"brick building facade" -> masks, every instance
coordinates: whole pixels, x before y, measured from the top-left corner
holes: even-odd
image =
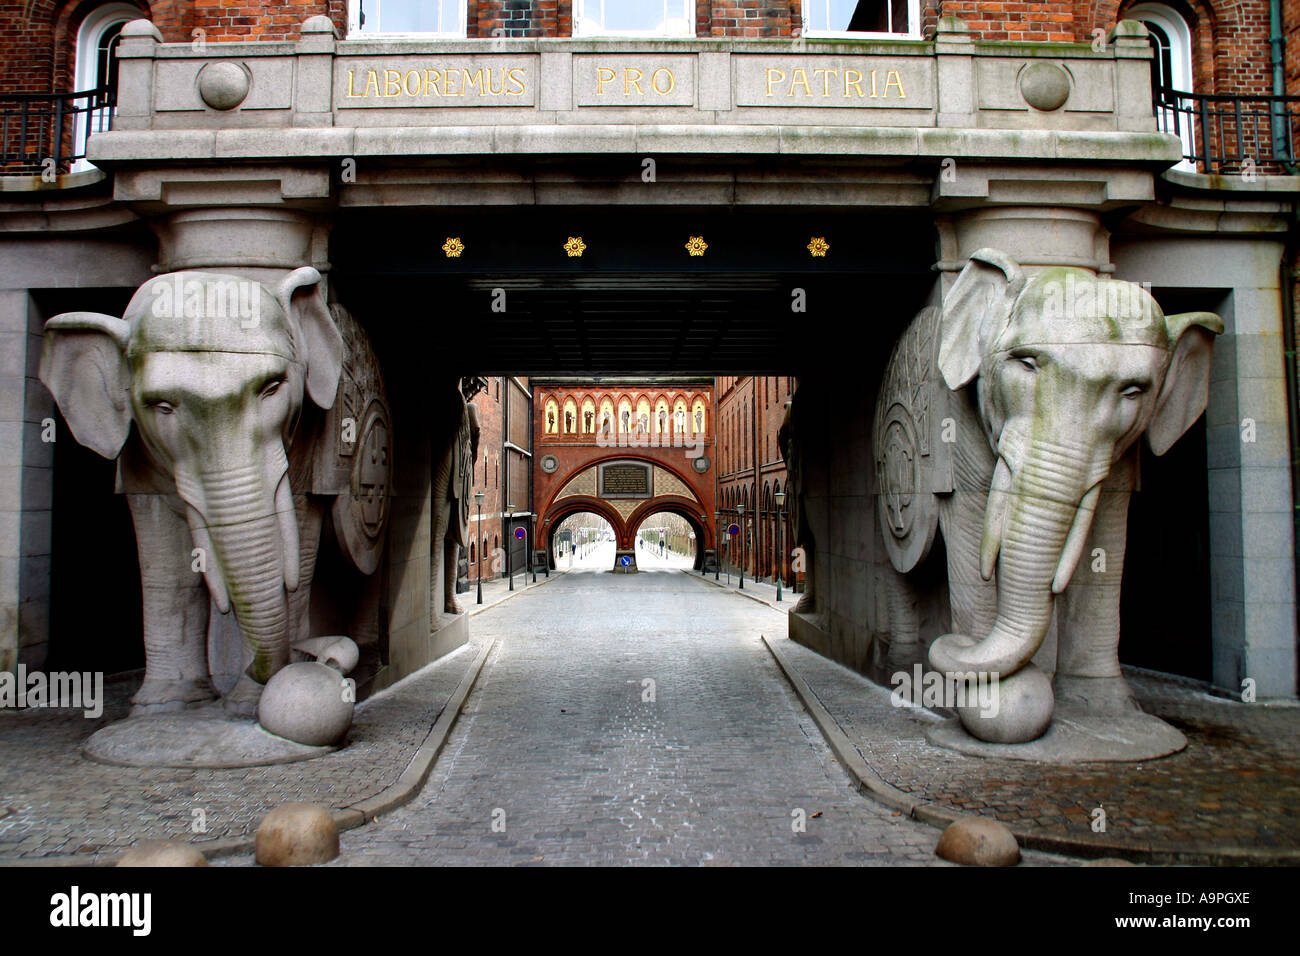
[[[602,516],[615,530],[619,554],[633,550],[636,531],[647,516],[663,511],[678,514],[691,524],[701,545],[696,566],[704,567],[716,535],[716,445],[713,388],[709,380],[665,380],[615,383],[537,379],[534,404],[535,498],[539,515],[538,547],[550,550],[552,533],[568,515],[584,510]],[[604,465],[612,463],[641,463],[647,466],[648,494],[615,491],[605,486]]]
[[[743,532],[730,540],[731,555],[723,558],[735,567],[744,567],[747,574],[774,582],[778,554],[789,554],[792,546],[788,501],[778,508],[775,496],[785,490],[789,480],[778,439],[787,404],[794,392],[793,377],[730,376],[717,378],[719,434],[719,507],[729,524],[737,524]],[[791,562],[787,556],[783,571],[786,584],[796,582]]]
[[[962,19],[975,39],[1026,42],[1090,43],[1128,15],[1142,19],[1154,12],[1181,19],[1187,28],[1193,87],[1197,92],[1266,94],[1274,91],[1270,51],[1270,0],[1219,0],[1212,2],[1176,0],[1170,5],[1133,0],[1055,0],[1043,3],[1012,3],[999,0],[917,0],[904,28],[892,31],[902,36],[932,38],[942,15]],[[317,13],[330,17],[342,37],[374,33],[375,16],[362,23],[365,4],[352,0],[233,4],[228,0],[163,0],[102,3],[6,0],[0,6],[0,94],[68,92],[76,86],[79,31],[100,10],[124,14],[133,7],[152,20],[166,41],[200,43],[239,40],[286,41],[295,39],[303,18]],[[447,35],[469,39],[570,37],[581,32],[582,0],[464,0],[464,9],[450,1],[439,25]],[[821,34],[847,34],[848,23],[819,24],[812,0],[694,0],[693,7],[694,36],[701,38],[798,38],[805,33],[810,40]],[[1300,26],[1300,2],[1280,0],[1286,93],[1300,93],[1300,54],[1296,42]]]
[[[528,540],[518,540],[513,533],[516,528],[524,528],[529,535],[532,529],[532,395],[527,378],[495,376],[488,379],[488,387],[474,396],[480,428],[479,445],[472,477],[472,494],[484,494],[481,509],[475,502],[470,518],[472,542],[469,555],[461,555],[467,564],[459,586],[469,590],[477,580],[505,576],[508,567],[517,573],[527,566]],[[508,565],[506,550],[509,545],[510,549]]]

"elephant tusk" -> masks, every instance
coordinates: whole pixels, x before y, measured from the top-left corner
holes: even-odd
[[[217,564],[216,555],[207,526],[203,518],[195,508],[187,503],[186,514],[195,547],[201,551],[204,569],[202,573],[214,603],[220,613],[227,614],[230,610],[229,595]]]
[[[1099,499],[1101,488],[1100,481],[1089,489],[1080,502],[1062,550],[1052,582],[1052,593],[1061,594],[1068,585],[1081,558],[1089,536],[1092,522]]]
[[[300,550],[297,517],[286,472],[280,479],[275,492],[275,506],[281,535],[282,547],[283,574],[286,591],[293,592],[297,589],[300,577]]]
[[[995,569],[1005,530],[1005,522],[1010,511],[1012,478],[1009,466],[1004,458],[999,457],[992,479],[986,508],[985,521],[980,552],[981,566],[981,575],[984,580],[990,580]]]

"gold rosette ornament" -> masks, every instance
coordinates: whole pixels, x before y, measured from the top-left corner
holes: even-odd
[[[569,257],[581,257],[587,247],[581,237],[569,237],[564,248]]]
[[[829,245],[823,237],[813,237],[807,247],[813,257],[825,257],[829,249]]]
[[[459,237],[448,237],[441,248],[445,253],[448,258],[458,258],[466,247]]]
[[[696,257],[703,256],[708,247],[702,237],[692,236],[689,240],[685,247],[691,257]]]

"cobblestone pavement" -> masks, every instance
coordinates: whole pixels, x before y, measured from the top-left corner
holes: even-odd
[[[782,614],[671,570],[628,575],[576,572],[474,618],[475,638],[499,641],[424,789],[412,802],[371,824],[342,834],[343,853],[334,865],[383,864],[762,864],[944,864],[932,855],[939,831],[909,820],[857,793],[758,638],[785,628]],[[1026,853],[1027,863],[1066,862],[1046,854]],[[806,832],[794,833],[795,811],[807,817]]]
[[[105,684],[106,706],[101,718],[88,721],[79,710],[37,709],[0,712],[0,860],[78,854],[112,856],[145,839],[182,838],[202,848],[208,843],[251,837],[262,817],[280,803],[301,800],[342,808],[376,794],[395,781],[415,753],[475,656],[472,643],[360,704],[345,748],[331,755],[300,763],[233,770],[140,769],[106,766],[80,756],[83,740],[108,722],[126,717],[139,676]],[[203,811],[206,833],[192,833],[195,809]]]
[[[1239,703],[1211,696],[1189,681],[1143,672],[1126,674],[1143,709],[1168,721],[1187,735],[1189,746],[1181,753],[1141,764],[1087,764],[1056,766],[967,756],[929,745],[922,736],[925,725],[940,718],[923,710],[892,707],[888,690],[787,639],[780,646],[872,768],[890,784],[917,797],[963,811],[993,816],[1017,830],[1127,846],[1234,847],[1295,851],[1300,848],[1300,707]],[[1105,808],[1107,832],[1093,834],[1091,813],[1098,806]]]

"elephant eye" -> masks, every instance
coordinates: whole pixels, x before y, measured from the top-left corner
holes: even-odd
[[[159,398],[158,400],[152,400],[147,402],[147,406],[161,414],[168,415],[172,414],[176,408],[172,404]]]
[[[1010,355],[1010,359],[1016,362],[1029,371],[1037,371],[1039,366],[1035,356],[1029,353],[1014,353]]]
[[[284,383],[284,379],[273,379],[264,385],[260,393],[262,398],[267,398],[275,394]]]
[[[1145,385],[1138,383],[1130,383],[1122,389],[1121,394],[1127,398],[1135,398],[1145,393],[1148,389]]]

